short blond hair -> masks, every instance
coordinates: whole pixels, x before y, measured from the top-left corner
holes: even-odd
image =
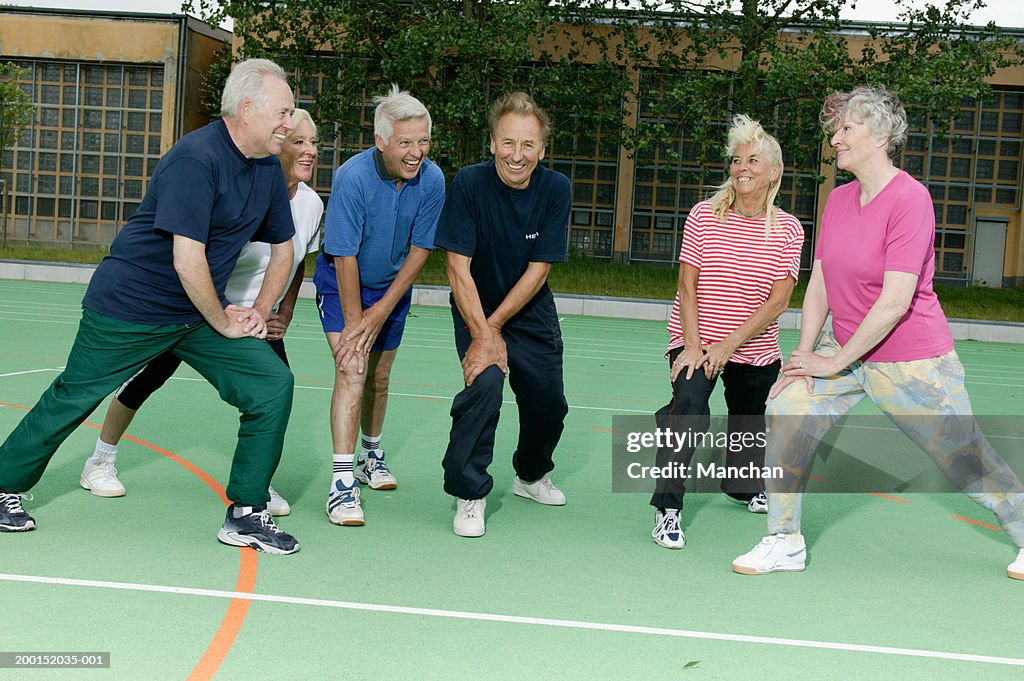
[[[733,117],[728,133],[725,150],[726,158],[731,159],[735,154],[737,147],[751,145],[752,149],[772,166],[778,168],[778,174],[770,184],[766,200],[766,234],[778,226],[778,209],[774,203],[780,188],[784,167],[783,155],[779,142],[764,130],[760,123],[744,114],[739,114]],[[737,197],[731,176],[716,188],[708,200],[716,219],[723,223],[728,222],[728,212]]]

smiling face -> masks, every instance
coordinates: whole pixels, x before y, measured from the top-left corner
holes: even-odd
[[[541,122],[532,114],[524,115],[510,112],[503,115],[496,126],[490,142],[490,150],[494,156],[497,173],[502,182],[511,188],[522,189],[527,187],[533,172],[545,154],[545,146],[542,140]]]
[[[751,144],[744,144],[737,147],[730,161],[730,177],[738,200],[749,206],[762,206],[766,203],[770,185],[778,178],[780,169],[770,163],[762,153]]]
[[[406,120],[393,122],[391,136],[386,144],[380,136],[375,136],[376,147],[381,152],[385,166],[390,178],[400,182],[415,179],[428,153],[430,146],[430,129],[426,118],[414,118]]]
[[[836,163],[837,167],[857,175],[859,169],[864,169],[871,163],[881,159],[887,159],[887,138],[878,136],[871,131],[870,127],[866,122],[858,120],[846,112],[841,118],[836,129],[829,140],[836,154]]]
[[[244,100],[240,106],[241,116],[247,131],[245,148],[240,148],[247,158],[262,158],[280,153],[288,133],[292,128],[291,113],[295,109],[291,90],[285,82],[279,78],[266,74],[263,81],[266,100],[261,106],[250,100]]]
[[[308,120],[302,120],[285,141],[281,152],[278,157],[284,171],[287,183],[290,188],[300,182],[310,183],[318,155],[317,142],[312,126]]]

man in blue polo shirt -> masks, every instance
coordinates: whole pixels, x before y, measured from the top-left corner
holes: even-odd
[[[550,506],[565,505],[566,497],[550,480],[553,452],[560,438],[568,409],[564,394],[562,366],[563,346],[553,296],[546,282],[552,263],[566,260],[566,234],[572,194],[568,177],[538,165],[543,158],[550,130],[547,114],[524,92],[512,92],[495,100],[489,116],[491,160],[461,169],[452,182],[437,232],[436,245],[446,250],[456,345],[467,386],[453,399],[450,438],[443,460],[445,492],[457,498],[453,530],[459,536],[476,537],[484,535],[486,499],[494,484],[487,470],[492,458],[506,374],[519,410],[519,440],[511,461],[516,472],[513,494]]]
[[[411,288],[432,250],[437,221],[444,202],[444,179],[442,171],[426,157],[430,147],[431,117],[422,103],[394,84],[387,95],[375,98],[375,146],[350,158],[336,170],[325,220],[325,238],[322,252],[318,257],[314,280],[322,325],[337,365],[330,415],[333,445],[333,471],[326,508],[329,521],[337,525],[358,526],[365,523],[360,498],[360,482],[376,490],[397,488],[397,481],[385,462],[381,441],[391,368],[400,343],[411,302]],[[361,426],[362,438],[359,460],[354,466],[356,441]]]
[[[0,531],[32,530],[36,521],[21,507],[21,496],[38,481],[55,450],[110,393],[163,353],[171,351],[211,382],[223,398],[242,413],[226,496],[232,503],[217,538],[225,544],[285,555],[299,550],[298,541],[278,528],[266,509],[268,485],[279,461],[292,401],[293,376],[265,341],[267,316],[286,285],[292,259],[293,226],[285,179],[276,157],[292,124],[293,98],[282,69],[271,61],[253,58],[237,65],[225,84],[221,107],[222,119],[184,136],[158,162],[141,205],[111,245],[110,253],[97,268],[83,300],[83,316],[64,371],[0,447]],[[263,285],[251,309],[228,304],[223,291],[243,245],[251,241],[271,243],[271,258]]]

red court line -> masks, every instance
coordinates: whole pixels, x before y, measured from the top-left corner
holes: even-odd
[[[188,677],[188,681],[206,681],[213,678],[233,644],[244,623],[251,601],[244,599],[232,599],[219,627],[207,649]],[[122,437],[150,449],[170,459],[183,467],[197,477],[213,491],[225,505],[231,504],[226,495],[226,490],[213,477],[191,462],[171,452],[151,443],[126,434]],[[234,591],[242,593],[253,593],[258,570],[258,553],[252,548],[241,548],[239,552],[240,559],[239,570]],[[29,407],[0,401],[0,405],[28,411]],[[87,421],[83,424],[100,430],[101,426]]]
[[[611,433],[616,434],[625,434],[621,431],[619,431],[611,429],[607,429],[594,426],[593,429],[599,431]]]
[[[995,526],[979,521],[968,518],[963,516],[957,515],[952,515],[953,518],[986,528],[995,531],[1002,531],[1002,528]]]
[[[903,499],[881,493],[873,492],[867,492],[869,494],[882,498],[906,504],[911,503],[907,500]]]

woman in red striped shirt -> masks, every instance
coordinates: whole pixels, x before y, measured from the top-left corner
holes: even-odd
[[[657,451],[657,466],[677,472],[674,476],[660,478],[650,504],[657,509],[652,535],[656,544],[676,550],[686,545],[680,519],[686,478],[694,478],[689,466],[694,452],[692,436],[706,432],[710,424],[709,399],[721,375],[729,414],[726,471],[760,471],[764,461],[764,415],[766,398],[781,366],[777,318],[787,307],[799,270],[803,231],[800,221],[773,205],[784,170],[780,144],[757,122],[744,115],[736,115],[730,127],[726,147],[730,175],[708,199],[693,206],[685,223],[681,252],[678,289],[668,327],[671,338],[667,351],[673,392],[671,401],[655,414],[659,429],[670,429],[676,436]],[[757,514],[765,511],[766,504],[760,477],[723,477],[722,491]]]

